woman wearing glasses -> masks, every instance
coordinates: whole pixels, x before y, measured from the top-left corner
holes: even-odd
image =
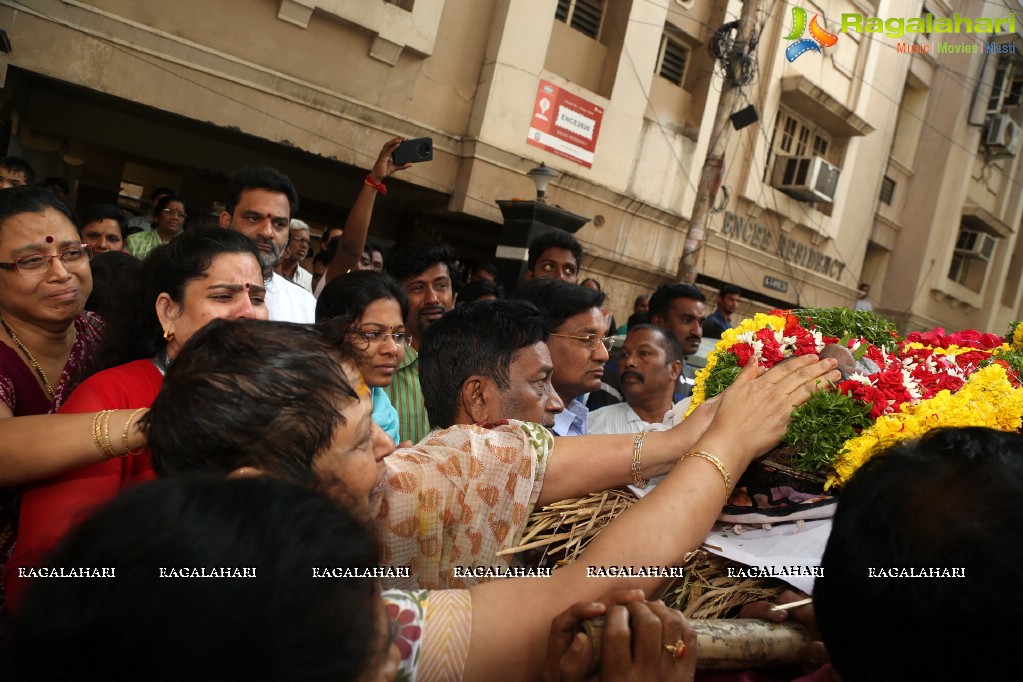
[[[99,451],[101,460],[26,487],[22,496],[17,546],[6,567],[4,581],[12,608],[28,582],[19,578],[17,568],[37,566],[73,523],[126,487],[153,477],[148,450],[129,457],[138,442],[133,426],[158,393],[166,369],[192,334],[214,319],[267,318],[264,280],[256,246],[241,234],[218,228],[195,229],[152,253],[128,279],[129,283],[107,321],[106,334],[96,365],[101,370],[82,383],[60,408],[62,413],[89,413],[92,417],[91,439],[86,431],[66,449]]]
[[[133,255],[140,259],[144,259],[151,251],[162,244],[166,244],[182,233],[187,215],[184,203],[182,199],[173,195],[167,195],[160,199],[154,207],[152,220],[153,230],[133,234],[128,237],[126,250]]]
[[[355,352],[363,378],[371,390],[373,406],[372,418],[396,443],[399,439],[399,416],[382,388],[389,385],[404,357],[406,345],[411,341],[405,331],[404,321],[408,313],[408,300],[402,288],[390,277],[371,270],[350,272],[328,283],[318,299],[315,319],[323,324],[328,337],[334,342],[352,348]]]
[[[56,411],[79,382],[100,338],[100,318],[82,310],[93,286],[89,264],[91,249],[82,243],[70,210],[49,190],[32,185],[0,191],[0,360],[0,422],[16,416],[47,414]],[[0,567],[11,556],[16,536],[19,486],[0,487]],[[0,589],[0,611],[5,597]]]

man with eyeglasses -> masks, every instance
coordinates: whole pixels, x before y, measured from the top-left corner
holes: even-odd
[[[299,200],[298,193],[288,177],[275,169],[267,167],[247,167],[233,173],[229,183],[229,195],[225,210],[220,217],[220,226],[242,233],[256,244],[265,273],[272,273],[266,284],[266,303],[271,320],[301,323],[314,323],[316,300],[311,293],[295,285],[277,273],[272,271],[281,259],[289,242],[292,215],[298,210]]]
[[[525,300],[534,304],[544,316],[551,331],[551,337],[548,344],[554,369],[552,379],[553,387],[567,407],[556,417],[553,431],[557,436],[585,435],[587,431],[588,410],[584,402],[584,394],[600,389],[605,365],[609,358],[608,352],[613,342],[611,338],[604,336],[607,326],[606,319],[601,307],[605,299],[604,293],[557,279],[546,278],[531,280],[513,293],[511,298]]]
[[[310,244],[310,232],[308,224],[300,220],[292,219],[290,226],[290,240],[281,259],[275,267],[273,271],[296,285],[312,293],[312,273],[301,266],[301,261],[308,255]]]

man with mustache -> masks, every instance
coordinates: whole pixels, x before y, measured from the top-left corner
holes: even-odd
[[[247,167],[233,173],[229,183],[229,193],[226,209],[220,216],[220,226],[241,233],[255,243],[260,252],[260,259],[265,273],[272,271],[281,259],[289,242],[292,215],[298,210],[299,198],[295,187],[286,175],[270,167]],[[315,320],[316,300],[311,293],[294,284],[276,272],[272,272],[272,278],[266,282],[266,303],[271,320],[312,324]]]
[[[650,322],[662,328],[674,337],[680,344],[685,356],[694,355],[699,348],[702,337],[702,323],[704,319],[706,297],[700,290],[690,284],[666,284],[658,288],[650,299],[649,306]],[[691,395],[695,380],[695,371],[683,358],[682,371],[677,383],[675,394],[675,402]]]
[[[510,298],[530,301],[542,312],[551,331],[551,337],[548,344],[554,368],[552,380],[554,388],[565,405],[565,410],[556,417],[553,432],[560,436],[587,434],[588,410],[583,400],[585,394],[600,389],[605,365],[609,357],[608,352],[612,339],[606,336],[607,323],[602,307],[606,296],[601,292],[557,279],[545,278],[531,280],[514,292]]]
[[[629,330],[618,360],[620,389],[626,401],[590,412],[588,419],[588,433],[595,434],[635,433],[648,430],[651,424],[661,422],[665,414],[674,404],[673,395],[682,367],[682,348],[675,338],[659,327],[648,324],[640,324]]]
[[[456,270],[454,252],[449,245],[441,243],[420,243],[406,245],[396,249],[389,254],[385,264],[385,271],[399,282],[408,297],[409,311],[405,324],[406,333],[412,335],[411,343],[389,386],[384,388],[398,413],[401,441],[419,442],[429,433],[430,428],[419,378],[420,367],[418,351],[426,330],[454,307],[453,274]]]

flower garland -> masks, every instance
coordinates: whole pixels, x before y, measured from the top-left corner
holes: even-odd
[[[957,392],[943,390],[930,399],[908,407],[899,413],[881,416],[858,436],[849,440],[833,465],[835,473],[828,478],[825,489],[845,483],[854,472],[877,452],[900,441],[917,438],[937,427],[955,427],[980,426],[1008,431],[1020,430],[1023,411],[1023,391],[1013,386],[1003,365],[992,364],[974,373]]]
[[[751,356],[768,368],[793,355],[817,354],[830,343],[846,348],[857,362],[856,367],[845,366],[845,376],[832,393],[814,392],[808,402],[795,411],[783,441],[802,450],[791,462],[798,469],[828,474],[827,488],[842,484],[874,452],[900,440],[917,437],[937,426],[981,425],[1006,430],[1019,430],[1023,413],[1023,389],[1019,389],[1023,372],[1023,324],[1014,324],[1005,338],[970,330],[950,334],[940,327],[899,339],[890,323],[868,312],[843,309],[810,309],[761,313],[724,332],[702,371],[697,374],[689,411],[726,388]]]

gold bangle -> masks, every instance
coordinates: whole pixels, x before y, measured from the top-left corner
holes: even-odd
[[[102,412],[97,412],[94,416],[92,423],[92,434],[94,445],[99,452],[105,456],[107,455],[103,450],[101,441],[99,436],[100,432],[100,423],[102,416]]]
[[[122,434],[122,438],[125,450],[121,457],[125,457],[133,453],[133,452],[129,445],[129,432],[132,421],[139,413],[146,409],[145,407],[141,407],[134,410],[129,416],[125,424],[124,429]]]
[[[102,455],[107,459],[114,458],[116,454],[111,444],[109,436],[109,421],[111,413],[116,410],[102,410],[94,416],[92,428],[94,444]]]
[[[719,458],[712,454],[704,451],[689,451],[679,459],[679,463],[689,457],[694,457],[703,459],[714,465],[718,470],[724,479],[725,491],[725,498],[726,504],[732,492],[732,481],[730,475]]]
[[[634,440],[631,467],[631,472],[634,485],[640,488],[646,488],[650,480],[642,478],[641,471],[641,459],[646,432],[642,432],[637,434]]]
[[[116,457],[116,453],[110,440],[109,429],[111,415],[115,410],[104,410],[103,429],[103,441],[107,457]]]

